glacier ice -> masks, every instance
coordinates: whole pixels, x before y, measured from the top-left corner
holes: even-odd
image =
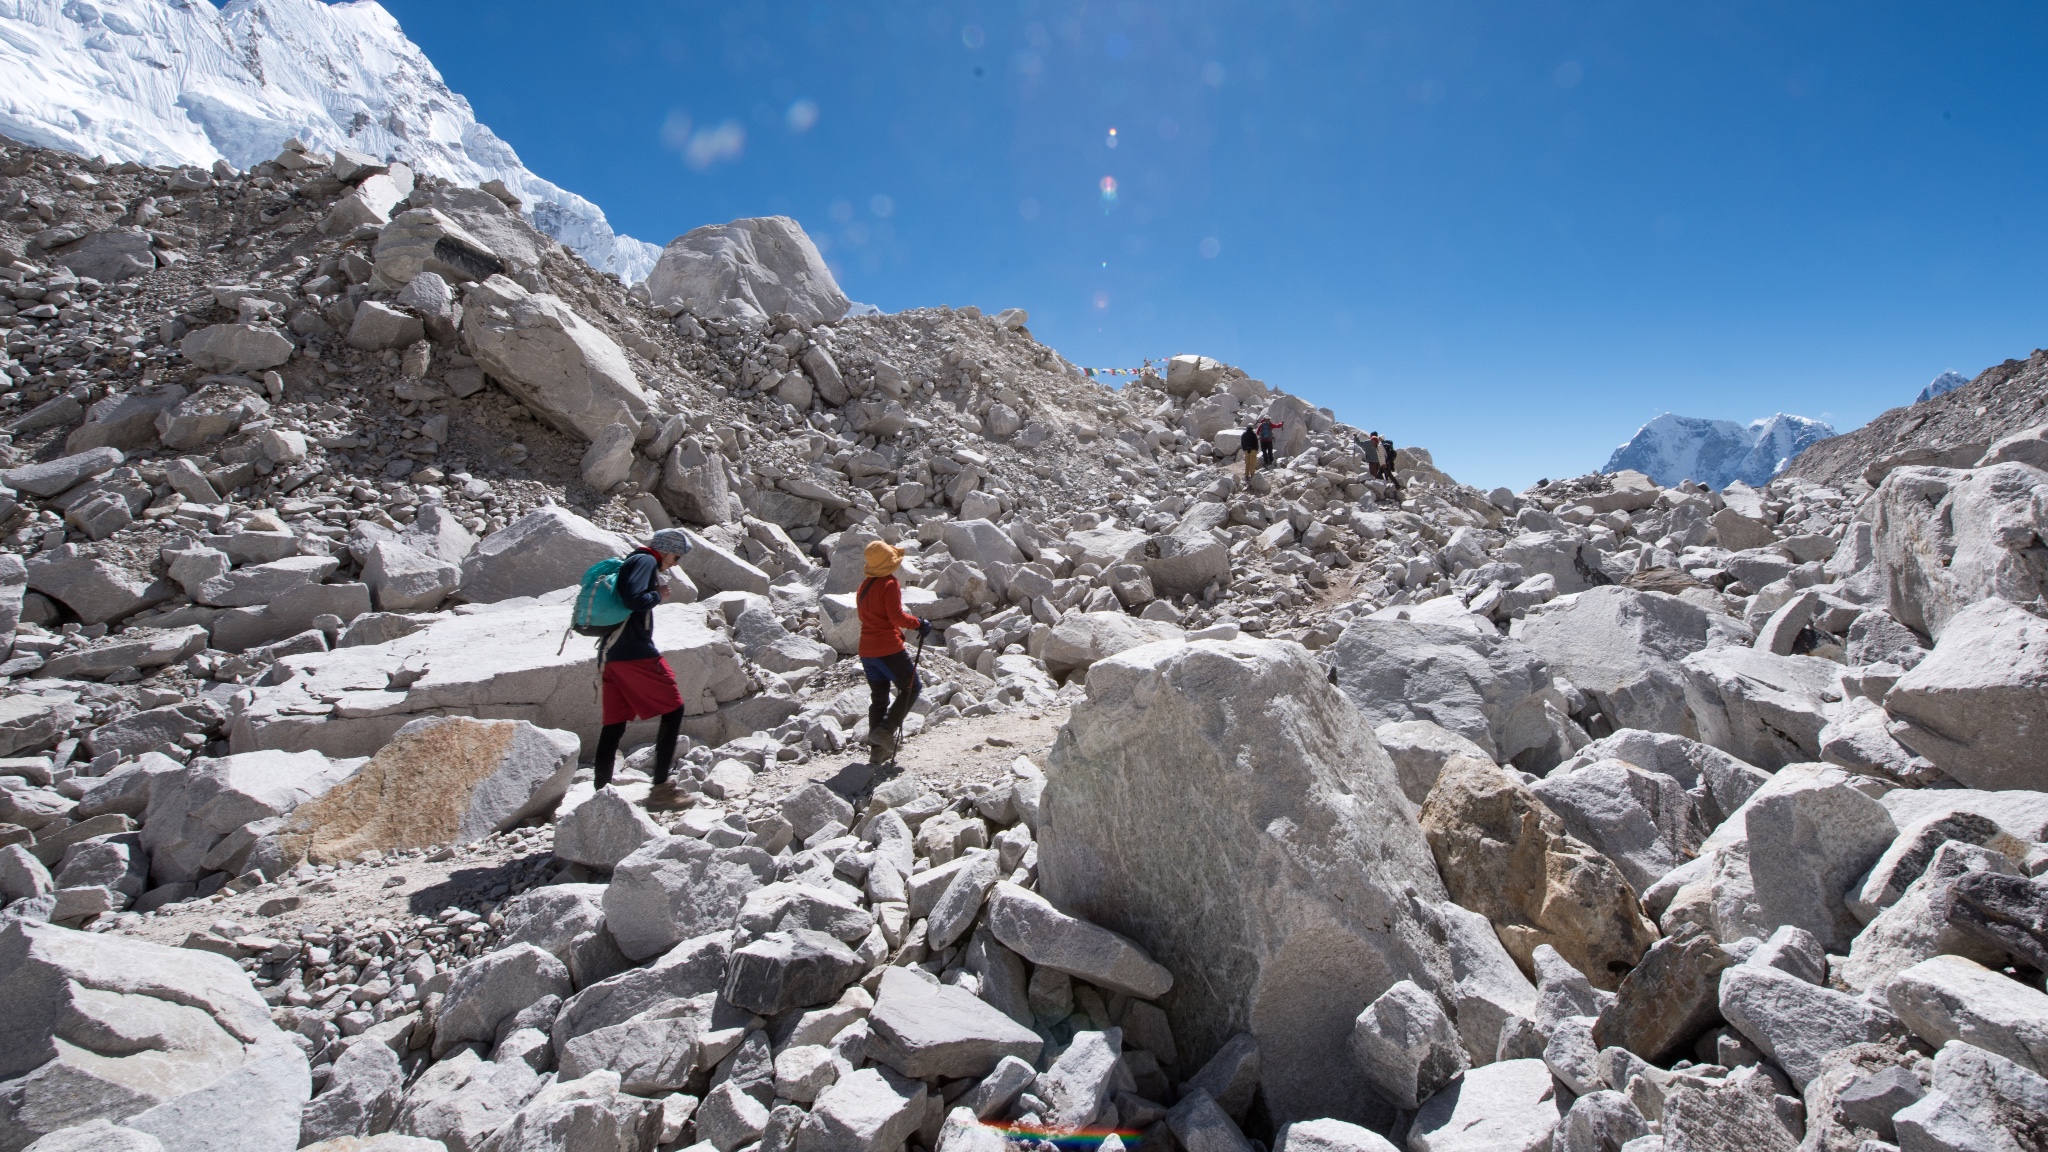
[[[219,158],[244,169],[273,156],[294,135],[315,151],[344,147],[408,162],[419,171],[471,186],[502,179],[539,229],[630,284],[644,278],[660,254],[658,246],[614,233],[598,206],[528,171],[513,149],[483,124],[388,12],[372,0],[328,4],[313,0],[234,0],[219,8],[203,0],[0,0],[0,134],[37,146],[150,164],[211,164]]]
[[[1610,473],[1630,469],[1644,473],[1661,485],[1671,486],[1689,478],[1719,489],[1736,480],[1758,486],[1770,480],[1806,447],[1836,434],[1832,426],[1821,421],[1781,413],[1743,425],[1728,420],[1714,420],[1666,413],[1649,421],[1626,443],[1617,448],[1601,471]]]

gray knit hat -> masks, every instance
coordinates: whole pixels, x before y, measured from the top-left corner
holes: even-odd
[[[670,528],[657,531],[650,537],[648,546],[659,552],[675,555],[687,554],[693,549],[689,534],[685,530],[678,528]]]

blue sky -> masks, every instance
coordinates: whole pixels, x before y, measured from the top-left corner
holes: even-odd
[[[1490,486],[1586,472],[1659,411],[1745,420],[1781,411],[1829,419],[1844,430],[1911,396],[1942,369],[1976,370],[2048,342],[2048,255],[2040,190],[2048,185],[2048,8],[2018,3],[1244,3],[770,4],[384,1],[457,90],[539,173],[600,203],[620,230],[660,243],[697,225],[770,212],[796,216],[819,242],[851,296],[890,309],[939,304],[1029,308],[1039,337],[1082,365],[1121,366],[1189,350],[1213,356],[1435,455],[1458,478]]]

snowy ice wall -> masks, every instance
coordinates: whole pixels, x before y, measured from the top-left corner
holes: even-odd
[[[243,169],[276,156],[283,141],[295,135],[317,151],[343,147],[410,162],[418,170],[472,186],[497,177],[522,199],[536,225],[599,267],[633,283],[644,278],[660,254],[657,246],[613,232],[598,206],[535,175],[485,126],[386,10],[372,0],[329,5],[315,0],[234,0],[219,9],[204,0],[0,0],[0,133],[34,145],[151,164],[209,164],[221,157]]]

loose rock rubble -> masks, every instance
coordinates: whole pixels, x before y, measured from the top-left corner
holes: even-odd
[[[1630,472],[1479,493],[1404,447],[1393,478],[1370,479],[1356,429],[1229,366],[1187,355],[1112,391],[1035,341],[1023,313],[944,308],[856,317],[793,220],[741,220],[679,237],[647,284],[626,289],[534,230],[507,193],[418,179],[400,164],[291,146],[253,172],[154,169],[0,148],[1,399],[0,667],[0,1149],[982,1151],[1080,1138],[1170,1150],[2016,1149],[2048,1145],[2048,603],[2048,426],[2016,425],[1922,458],[1847,436],[1763,488],[1659,487]],[[679,800],[653,804],[641,729],[612,788],[592,790],[596,656],[564,632],[577,576],[658,526],[697,534],[655,627],[686,700]],[[907,606],[939,623],[900,765],[865,765],[866,692],[853,653],[861,548],[877,537],[902,545]],[[2040,352],[1931,403],[1995,393],[2001,421],[2041,407]],[[1280,466],[1245,474],[1235,435],[1260,414],[1281,422]]]

